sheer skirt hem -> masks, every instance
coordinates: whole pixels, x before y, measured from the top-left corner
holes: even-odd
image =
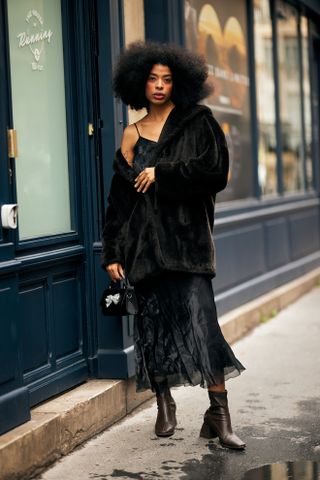
[[[160,278],[156,278],[145,283],[138,285],[136,289],[139,303],[139,313],[135,318],[134,336],[135,344],[136,377],[137,391],[150,389],[154,391],[153,383],[156,376],[167,376],[169,386],[188,385],[199,385],[204,388],[214,385],[218,385],[231,378],[239,375],[245,368],[235,356],[231,348],[224,338],[218,322],[211,280],[206,275],[167,272]]]
[[[245,369],[243,366],[240,370],[233,368],[228,367],[224,369],[224,378],[220,381],[213,381],[208,382],[198,370],[189,375],[182,373],[172,373],[168,374],[164,372],[158,372],[152,376],[150,376],[151,378],[157,376],[166,377],[168,381],[169,388],[183,386],[198,386],[198,385],[202,388],[206,389],[210,386],[220,384],[232,378],[239,376]],[[151,381],[145,381],[143,382],[136,377],[136,391],[139,393],[148,390],[152,390],[154,393],[155,391]]]

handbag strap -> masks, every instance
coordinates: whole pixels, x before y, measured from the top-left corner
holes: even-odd
[[[126,276],[124,279],[125,280],[121,280],[121,284],[123,282],[125,288],[127,288],[131,287],[131,286],[128,279],[127,278]],[[111,280],[111,283],[109,285],[109,289],[111,289],[115,286],[116,282],[112,282]]]

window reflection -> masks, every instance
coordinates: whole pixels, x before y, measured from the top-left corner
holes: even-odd
[[[307,189],[313,189],[313,184],[312,182],[313,178],[312,153],[312,131],[311,108],[310,78],[309,72],[308,39],[309,33],[307,17],[301,17],[301,27],[302,49],[303,80],[304,106],[304,120],[305,138],[306,176]]]
[[[243,480],[320,480],[320,466],[319,462],[305,461],[298,461],[296,462],[276,463],[260,467],[249,471],[244,475]]]
[[[301,101],[300,90],[299,61],[298,22],[298,16],[296,10],[292,7],[280,1],[277,4],[278,59],[280,99],[280,112],[282,151],[283,181],[283,187],[285,192],[294,192],[304,189],[303,158],[303,149],[301,119]]]
[[[259,131],[258,174],[260,187],[262,195],[271,194],[275,194],[277,190],[276,148],[275,117],[274,84],[272,53],[272,27],[269,8],[269,0],[256,0],[254,4],[254,24],[255,46],[256,81],[257,87],[257,113],[259,125]]]
[[[225,132],[228,144],[230,161],[229,180],[227,188],[218,195],[218,200],[223,202],[253,197],[253,174],[250,131],[250,105],[249,101],[250,85],[248,68],[246,0],[185,0],[185,26],[186,46],[190,49],[199,53],[205,58],[208,66],[209,82],[214,85],[214,93],[205,99],[205,103],[213,112]]]

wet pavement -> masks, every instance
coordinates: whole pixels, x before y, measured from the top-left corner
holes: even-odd
[[[229,402],[234,430],[248,444],[245,452],[225,450],[214,440],[199,439],[202,416],[208,405],[207,392],[199,387],[180,387],[172,391],[177,404],[178,426],[174,437],[158,439],[153,432],[156,407],[153,400],[141,407],[129,416],[59,461],[38,479],[45,480],[108,480],[113,478],[146,480],[161,479],[208,480],[320,480],[320,288],[317,287],[271,320],[266,322],[245,338],[233,345],[234,352],[247,369],[241,376],[228,381]]]
[[[292,480],[296,479],[305,480],[320,480],[320,462],[302,461],[297,461],[295,462],[277,463],[260,467],[249,471],[243,477],[244,480],[255,480],[259,479],[264,480]]]

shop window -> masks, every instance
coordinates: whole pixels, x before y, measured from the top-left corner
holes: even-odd
[[[309,27],[307,18],[302,16],[300,22],[300,27],[302,42],[302,72],[303,77],[302,82],[303,87],[304,113],[304,122],[305,144],[306,174],[306,185],[307,189],[313,189],[313,176],[312,153],[312,130],[311,107],[310,71],[309,56],[309,50],[308,46],[309,40]]]
[[[272,40],[272,25],[269,7],[269,0],[259,0],[254,2],[254,28],[256,84],[257,114],[259,131],[258,154],[258,177],[260,189],[262,195],[277,194],[277,166],[276,143],[276,130],[275,97]]]
[[[283,188],[285,193],[292,193],[304,190],[304,150],[301,109],[302,105],[300,75],[298,24],[298,14],[295,9],[282,1],[277,1],[277,8],[278,60],[280,108],[281,142],[282,154]]]
[[[228,143],[230,156],[230,174],[228,186],[223,192],[218,195],[218,200],[225,201],[243,199],[253,196],[253,172],[250,131],[249,87],[248,64],[246,1],[240,0],[185,0],[185,28],[186,46],[190,49],[203,55],[206,59],[209,71],[209,81],[214,85],[214,93],[204,102],[212,109],[213,113],[225,131]]]
[[[299,64],[298,45],[297,38],[287,38],[284,43],[284,57],[286,61],[284,66],[286,71],[286,75],[289,76],[295,73],[296,68]]]

